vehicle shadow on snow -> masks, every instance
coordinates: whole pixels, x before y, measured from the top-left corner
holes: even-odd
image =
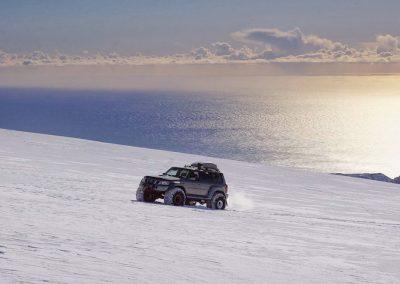
[[[185,209],[199,210],[212,211],[223,211],[225,210],[218,210],[207,208],[207,207],[202,205],[198,205],[190,206],[191,205],[177,206],[167,205],[164,203],[160,201],[150,202],[143,202],[135,200],[131,200],[132,203],[138,203],[147,205],[152,206],[156,205],[160,206],[177,207]],[[230,209],[226,208],[225,211],[228,210]]]

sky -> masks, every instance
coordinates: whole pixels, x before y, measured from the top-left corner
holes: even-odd
[[[38,58],[56,53],[65,55],[80,54],[118,54],[118,60],[123,56],[133,56],[139,54],[155,57],[169,56],[179,54],[191,54],[193,60],[206,59],[210,61],[237,60],[275,60],[279,58],[297,57],[306,55],[307,59],[320,57],[326,61],[326,53],[314,55],[324,49],[336,50],[334,43],[342,43],[341,51],[347,58],[337,54],[328,56],[331,61],[341,56],[340,61],[346,61],[348,57],[355,58],[359,61],[368,61],[371,55],[355,55],[349,48],[364,51],[365,47],[376,49],[381,45],[380,54],[384,54],[383,59],[396,57],[399,51],[400,19],[400,1],[396,0],[373,1],[369,0],[283,0],[279,1],[253,0],[242,1],[234,0],[205,1],[175,0],[164,1],[150,0],[137,1],[133,0],[56,0],[1,0],[0,5],[0,64],[38,62]],[[31,52],[42,52],[46,55],[28,56]],[[226,43],[230,46],[214,47],[214,43]],[[19,54],[21,60],[17,60],[8,54]],[[378,40],[378,36],[390,36]],[[204,46],[206,50],[197,50]],[[21,59],[21,53],[26,56]]]

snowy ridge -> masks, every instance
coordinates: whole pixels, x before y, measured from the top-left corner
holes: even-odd
[[[140,283],[218,282],[231,283],[396,283],[400,282],[400,189],[399,185],[248,163],[60,137],[5,130],[0,130],[0,283],[26,282],[31,283],[89,283],[93,282]],[[229,209],[223,212],[208,210],[202,207],[179,207],[131,202],[142,175],[160,173],[172,165],[183,165],[197,160],[215,162],[224,173],[230,189]]]

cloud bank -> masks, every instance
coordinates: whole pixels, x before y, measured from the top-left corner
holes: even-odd
[[[186,53],[163,56],[149,56],[138,54],[131,56],[125,56],[115,53],[105,54],[101,53],[93,54],[84,53],[75,55],[62,54],[58,52],[46,53],[40,51],[24,54],[13,54],[0,50],[0,66],[53,65],[57,66],[70,65],[136,65],[216,63],[229,63],[238,62],[247,63],[290,62],[296,63],[303,62],[317,62],[321,63],[328,62],[400,62],[400,37],[388,34],[376,36],[374,40],[366,44],[361,42],[359,47],[353,47],[346,44],[317,36],[304,34],[298,27],[288,31],[270,28],[250,29],[238,31],[231,34],[232,42],[218,42],[196,48]]]
[[[381,35],[377,36],[376,40],[377,46],[377,54],[383,57],[392,57],[400,54],[400,42],[399,37],[395,37],[391,35],[387,34],[388,35]]]
[[[335,43],[329,40],[315,36],[307,36],[298,28],[288,31],[282,31],[278,29],[251,29],[237,32],[232,34],[232,37],[240,41],[259,44],[263,44],[275,51],[284,53],[297,54],[320,50],[325,48],[329,49],[333,48],[336,44],[340,45],[340,43]]]

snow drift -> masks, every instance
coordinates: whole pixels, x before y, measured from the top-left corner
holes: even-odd
[[[19,132],[0,129],[0,283],[23,282],[81,283],[85,282],[144,283],[208,282],[245,283],[335,283],[351,282],[398,283],[400,279],[400,186],[351,178],[241,162],[60,137]],[[179,207],[133,202],[137,185],[143,175],[161,173],[171,165],[183,165],[198,160],[204,160],[217,163],[226,176],[231,196],[227,211],[215,211],[200,207]]]

